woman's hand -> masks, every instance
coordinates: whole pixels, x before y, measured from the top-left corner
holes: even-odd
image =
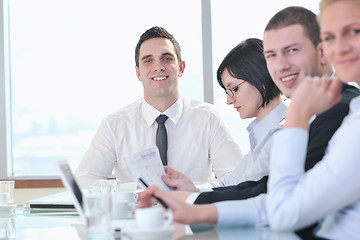
[[[168,193],[163,191],[155,186],[151,186],[143,192],[139,194],[139,203],[138,208],[150,207],[153,204],[157,203],[157,200],[153,197],[155,196],[161,199],[173,212],[174,217],[174,221],[185,224],[206,223],[213,224],[217,224],[217,208],[213,205],[189,205],[183,201],[179,200],[172,196]]]

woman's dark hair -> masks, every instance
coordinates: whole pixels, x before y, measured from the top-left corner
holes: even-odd
[[[273,81],[267,69],[266,61],[264,56],[263,49],[263,44],[261,40],[255,38],[251,38],[245,40],[238,45],[229,52],[220,65],[217,71],[217,78],[218,82],[223,89],[226,89],[223,83],[222,78],[222,74],[226,68],[230,75],[235,78],[245,80],[256,88],[260,93],[262,97],[263,101],[261,107],[263,107],[267,104],[274,98],[280,95],[282,93],[280,91]]]

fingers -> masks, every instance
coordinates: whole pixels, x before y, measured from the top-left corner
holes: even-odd
[[[167,167],[164,167],[165,172],[168,176],[172,176],[176,174],[178,174],[178,172],[174,169],[170,167],[166,166]]]
[[[198,223],[196,221],[196,214],[194,214],[194,210],[198,208],[194,206],[189,205],[184,202],[179,200],[176,196],[172,196],[169,192],[165,192],[155,186],[150,187],[139,195],[139,205],[136,207],[139,208],[149,207],[153,204],[157,202],[154,197],[155,196],[163,201],[172,211],[174,215],[174,221],[186,224]]]
[[[299,127],[304,129],[308,129],[309,119],[314,115],[319,114],[327,110],[331,107],[337,102],[341,99],[341,83],[336,78],[332,77],[306,77],[299,85],[293,93],[291,97],[291,103],[287,111],[286,118],[285,127]]]
[[[152,205],[158,203],[158,202],[154,197],[154,196],[159,198],[168,206],[173,210],[174,204],[176,204],[176,199],[175,199],[167,193],[155,186],[151,186],[139,195],[139,203],[138,208],[150,207]]]
[[[167,176],[163,175],[162,174],[161,178],[166,185],[170,187],[172,187],[171,182],[172,182],[171,179],[170,180]]]
[[[155,200],[153,197],[153,194],[154,190],[152,186],[144,191],[138,194],[138,199],[139,203],[138,207],[140,208],[149,207],[157,202]]]
[[[177,181],[175,180],[177,179],[172,179],[167,177],[167,176],[162,175],[161,177],[164,183],[169,187],[175,190],[177,189],[178,185]]]
[[[307,76],[306,78],[305,76],[305,80],[316,83],[320,83],[322,80],[323,79],[317,76],[311,77],[312,76]]]
[[[335,77],[330,83],[328,89],[329,93],[332,94],[333,98],[332,104],[334,104],[340,101],[341,99],[341,95],[342,85],[341,81],[337,78]]]
[[[324,92],[324,94],[328,100],[329,104],[333,105],[334,104],[341,100],[341,88],[342,86],[341,81],[339,81],[337,77],[329,77],[325,76],[321,78],[317,77],[314,77],[307,80],[309,80],[315,83],[321,88],[323,88]]]

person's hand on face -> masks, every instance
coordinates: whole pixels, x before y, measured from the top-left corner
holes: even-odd
[[[291,99],[291,103],[288,109],[286,120],[285,127],[300,127],[307,128],[310,118],[314,115],[319,114],[327,110],[341,100],[341,83],[336,77],[331,79],[328,77],[306,77],[302,83],[298,87],[294,92]]]

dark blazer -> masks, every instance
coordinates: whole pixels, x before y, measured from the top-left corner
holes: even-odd
[[[349,113],[349,104],[352,98],[359,96],[359,90],[352,86],[343,83],[342,92],[342,100],[327,111],[317,116],[310,126],[309,133],[309,137],[307,153],[305,164],[305,170],[312,168],[316,163],[322,159],[329,141],[342,122],[344,117]],[[194,204],[204,204],[228,200],[240,200],[250,198],[267,192],[267,175],[258,181],[251,181],[243,182],[237,185],[224,187],[214,188],[212,192],[204,192],[199,195]]]

